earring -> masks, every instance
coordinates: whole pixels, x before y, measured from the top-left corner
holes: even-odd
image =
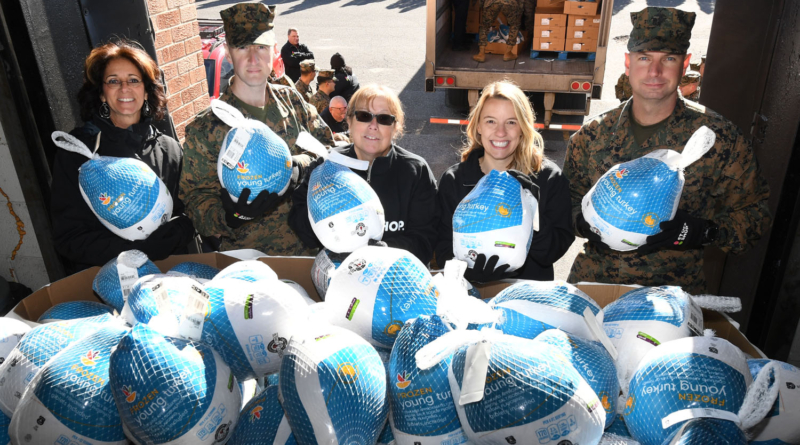
[[[142,112],[143,116],[148,117],[150,116],[152,111],[150,107],[149,102],[146,100],[145,100],[142,108]]]
[[[103,102],[99,110],[99,114],[102,118],[106,118],[106,119],[110,117],[110,108],[107,102]]]

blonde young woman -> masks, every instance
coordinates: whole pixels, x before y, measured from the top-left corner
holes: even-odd
[[[507,265],[495,268],[498,258],[494,256],[489,258],[479,254],[474,267],[465,274],[470,281],[486,282],[513,276],[524,279],[554,280],[553,265],[569,248],[574,239],[571,220],[571,205],[568,182],[557,165],[544,157],[542,136],[534,130],[534,116],[530,103],[524,93],[515,84],[500,80],[485,87],[481,97],[471,113],[467,131],[468,140],[461,155],[461,162],[449,168],[440,179],[437,197],[441,217],[438,232],[439,239],[435,251],[437,264],[442,266],[445,261],[454,257],[452,219],[455,208],[485,174],[492,170],[507,171],[538,198],[540,230],[534,235],[525,265],[513,274],[506,273]]]

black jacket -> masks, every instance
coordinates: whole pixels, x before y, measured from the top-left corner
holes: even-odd
[[[152,255],[144,241],[129,241],[119,237],[102,225],[81,195],[78,182],[80,166],[89,160],[82,155],[58,148],[54,161],[51,191],[51,211],[56,251],[70,262],[65,265],[71,273],[93,266],[101,266],[125,250],[138,249]],[[81,140],[90,150],[94,151],[98,133],[101,133],[98,155],[105,156],[136,158],[148,165],[165,183],[173,200],[173,216],[183,214],[184,207],[177,194],[182,167],[182,151],[177,141],[161,133],[147,120],[126,129],[117,128],[108,120],[96,116],[93,120],[73,130],[71,134]],[[186,253],[185,243],[182,249],[178,249],[173,253]]]
[[[517,278],[545,281],[554,279],[553,263],[564,255],[574,240],[571,218],[571,204],[568,181],[562,174],[561,170],[551,161],[544,159],[541,172],[530,175],[531,180],[538,185],[540,193],[539,206],[539,221],[540,229],[533,237],[527,259]],[[456,207],[484,175],[480,167],[479,160],[484,154],[484,149],[475,149],[466,161],[452,166],[440,178],[437,198],[441,216],[438,228],[438,243],[436,247],[436,263],[442,268],[446,260],[454,258],[453,248],[452,219]]]
[[[314,59],[314,54],[303,43],[296,46],[287,41],[281,50],[281,55],[285,68],[285,73],[293,82],[297,82],[301,75],[300,64],[301,61],[309,59]]]
[[[340,122],[335,120],[330,112],[330,108],[328,107],[320,115],[325,123],[330,127],[332,132],[337,133],[345,133],[348,131],[347,127],[347,123],[346,119]]]
[[[349,104],[352,96],[360,87],[359,83],[356,77],[348,67],[334,71],[336,80],[334,90],[330,95],[331,98],[338,96],[342,96]]]
[[[368,182],[377,194],[384,208],[386,220],[384,234],[382,239],[388,246],[408,250],[425,264],[430,261],[436,240],[436,183],[430,168],[424,159],[394,144],[386,156],[375,159],[367,171],[352,170]],[[311,172],[306,172],[302,182],[292,196],[293,204],[289,217],[289,224],[308,247],[322,247],[313,231],[308,216],[307,203],[308,181]],[[350,158],[356,158],[355,148],[351,145],[334,149]]]

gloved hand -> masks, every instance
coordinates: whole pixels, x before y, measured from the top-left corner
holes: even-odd
[[[320,165],[325,162],[325,158],[318,157],[312,160],[311,160],[309,164],[305,165],[300,164],[293,161],[293,167],[298,167],[298,185],[304,182],[307,184],[310,179],[310,176],[314,169]]]
[[[511,277],[517,276],[519,272],[507,273],[506,272],[510,265],[506,264],[495,268],[500,256],[494,255],[487,260],[485,254],[479,254],[476,259],[473,267],[466,270],[464,276],[469,282],[485,283]]]
[[[238,201],[234,203],[227,190],[223,188],[221,191],[221,197],[225,214],[226,223],[230,228],[235,229],[241,226],[245,223],[259,217],[265,213],[274,209],[282,198],[276,193],[271,193],[265,190],[261,192],[249,205],[247,202],[251,192],[249,188],[243,189]]]
[[[648,254],[656,251],[665,249],[672,250],[685,250],[702,247],[706,232],[706,229],[713,225],[711,221],[692,216],[685,211],[679,209],[673,219],[669,221],[665,221],[660,223],[661,232],[646,238],[646,243],[638,248],[637,252],[641,254]]]
[[[163,224],[144,240],[138,241],[136,246],[132,247],[142,251],[152,260],[161,260],[167,258],[177,250],[187,246],[195,236],[195,231],[191,221],[186,215],[181,215]]]
[[[576,220],[576,228],[580,236],[586,239],[597,248],[601,250],[610,250],[609,246],[601,241],[601,236],[598,234],[591,231],[591,227],[582,214],[583,213],[578,213]]]
[[[388,247],[387,243],[383,241],[379,240],[370,239],[368,242],[368,246]]]
[[[516,179],[524,189],[529,190],[538,202],[540,198],[540,191],[539,186],[532,181],[528,175],[526,175],[519,171],[510,169],[506,172]]]

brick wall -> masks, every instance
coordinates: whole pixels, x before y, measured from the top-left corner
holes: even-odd
[[[179,140],[183,142],[185,127],[196,114],[209,106],[207,83],[202,55],[196,7],[193,0],[147,0],[150,15],[155,31],[155,44],[157,55],[157,61],[165,74],[168,98],[168,109],[173,120]]]

